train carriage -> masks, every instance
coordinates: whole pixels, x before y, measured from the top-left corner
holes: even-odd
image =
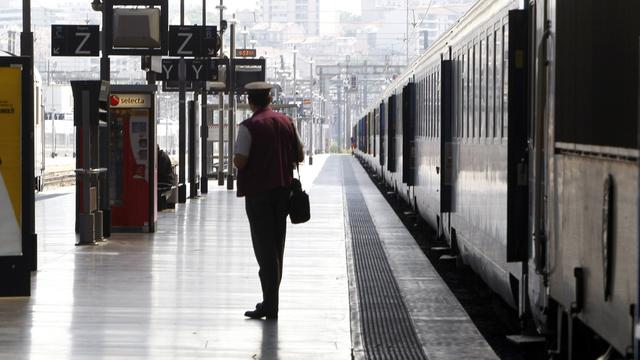
[[[586,358],[607,347],[622,355],[630,353],[634,322],[630,312],[636,302],[638,209],[637,187],[638,50],[640,4],[635,2],[595,0],[583,1],[485,1],[480,1],[389,86],[379,101],[375,102],[356,127],[365,132],[355,154],[459,252],[460,257],[524,319],[532,318],[540,333],[557,335],[551,355],[566,358]],[[579,348],[573,346],[575,337],[592,332],[602,339]]]
[[[538,87],[536,113],[539,118],[535,132],[538,137],[538,191],[535,195],[537,201],[536,248],[537,269],[549,279],[550,308],[567,322],[568,344],[564,344],[575,358],[582,357],[581,346],[572,347],[574,337],[585,327],[591,329],[622,355],[631,354],[633,349],[633,308],[636,304],[638,250],[636,239],[638,229],[637,178],[638,58],[637,40],[640,35],[640,6],[638,2],[594,0],[589,1],[553,0],[546,9],[539,1],[538,17],[549,21],[538,22],[539,45],[546,50],[537,55],[549,66],[542,67],[536,82]]]

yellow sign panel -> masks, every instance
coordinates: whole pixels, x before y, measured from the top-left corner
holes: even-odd
[[[22,176],[21,143],[22,93],[22,72],[21,68],[0,67],[0,195],[0,256],[22,255],[22,241],[21,237],[22,215]]]

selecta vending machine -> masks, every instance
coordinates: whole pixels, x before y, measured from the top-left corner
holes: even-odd
[[[110,102],[110,134],[111,156],[109,170],[110,199],[113,231],[126,232],[154,232],[156,228],[157,216],[157,174],[155,94],[157,89],[155,85],[115,85],[111,87]]]

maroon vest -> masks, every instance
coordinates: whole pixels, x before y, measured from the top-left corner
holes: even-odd
[[[292,182],[295,144],[297,140],[292,122],[286,115],[272,111],[269,107],[256,112],[253,116],[241,123],[249,130],[252,140],[247,164],[244,169],[238,171],[237,188],[237,196],[253,195],[282,187],[290,187]]]

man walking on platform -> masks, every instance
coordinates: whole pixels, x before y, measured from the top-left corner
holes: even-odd
[[[253,116],[239,125],[233,164],[238,168],[237,195],[245,198],[245,207],[249,222],[254,252],[259,266],[259,275],[263,296],[263,302],[257,304],[255,310],[245,311],[245,316],[255,319],[263,318],[274,319],[278,317],[279,288],[282,275],[282,269],[286,232],[286,220],[293,176],[294,163],[304,161],[303,146],[291,119],[284,114],[272,111],[269,106],[271,102],[271,84],[256,81],[245,86]]]

